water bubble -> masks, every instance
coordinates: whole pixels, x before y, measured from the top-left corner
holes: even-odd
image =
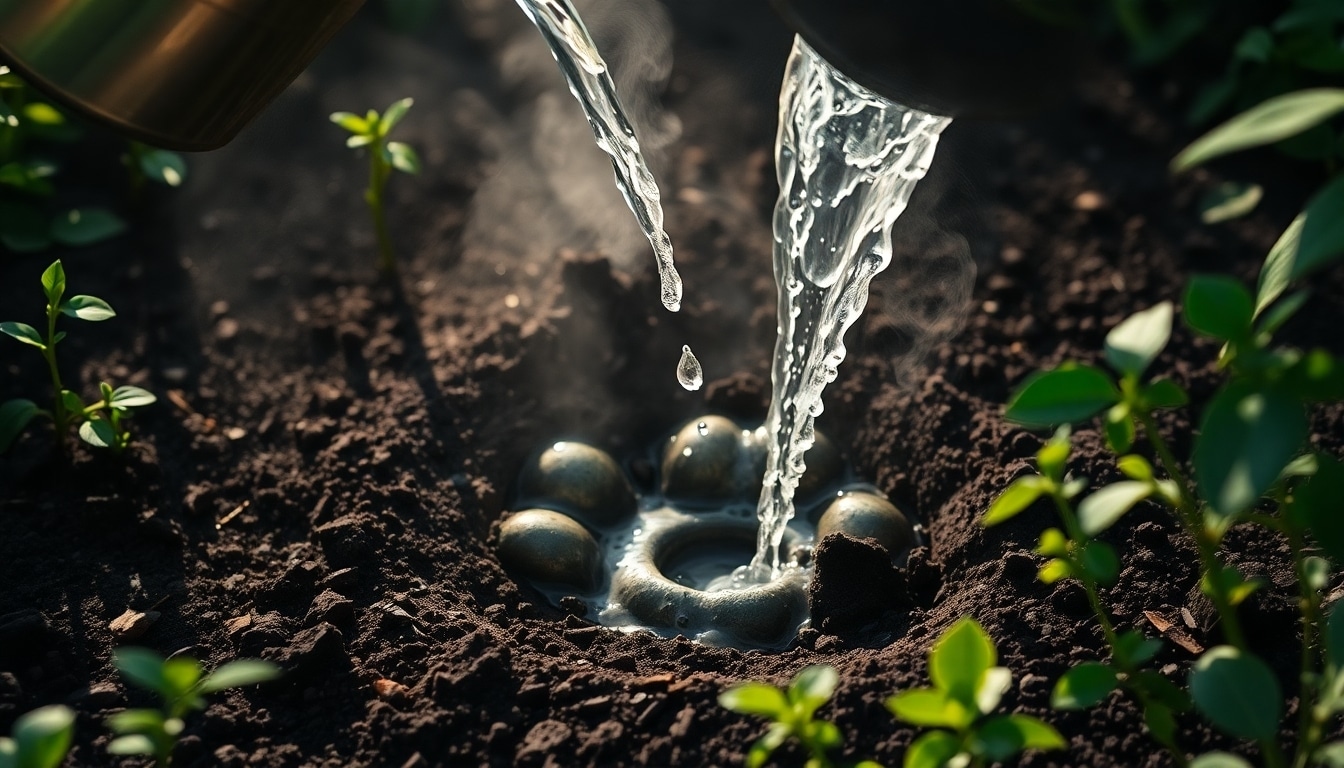
[[[688,391],[696,391],[703,385],[703,373],[701,365],[692,352],[689,346],[684,344],[681,357],[677,367],[677,377],[680,384]]]
[[[702,437],[707,436],[709,431],[707,423],[703,421],[699,421],[696,427],[698,434]]]

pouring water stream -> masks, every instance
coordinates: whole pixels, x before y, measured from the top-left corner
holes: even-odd
[[[796,38],[781,88],[776,164],[780,191],[774,214],[774,268],[778,290],[778,334],[772,371],[772,399],[765,426],[768,443],[767,467],[757,510],[760,526],[755,557],[716,588],[742,588],[770,581],[781,574],[780,547],[785,527],[794,513],[794,495],[805,468],[804,455],[814,442],[813,419],[823,412],[822,393],[846,355],[843,334],[863,313],[871,279],[891,262],[891,227],[931,164],[940,134],[951,120],[894,103],[854,82],[820,57],[800,38]],[[515,0],[546,40],[568,85],[585,112],[599,147],[611,157],[616,183],[654,249],[660,277],[662,304],[673,313],[680,309],[682,286],[673,262],[671,242],[664,229],[659,189],[641,154],[633,128],[623,111],[607,68],[570,0]],[[686,389],[698,389],[702,381],[700,366],[689,347],[683,347],[677,378]]]

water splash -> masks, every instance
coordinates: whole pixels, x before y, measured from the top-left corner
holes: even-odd
[[[572,93],[586,114],[598,147],[610,156],[618,187],[653,248],[661,283],[660,296],[662,304],[670,311],[679,312],[682,296],[682,283],[674,265],[671,241],[663,228],[664,216],[658,187],[644,160],[634,131],[621,106],[606,66],[582,21],[569,0],[515,0],[541,33],[552,53]]]
[[[757,511],[760,522],[756,555],[740,578],[766,582],[780,573],[779,548],[787,522],[794,515],[793,497],[805,468],[804,455],[814,442],[813,419],[823,412],[822,391],[835,378],[846,353],[842,334],[857,320],[866,305],[870,280],[890,262],[892,251],[890,230],[932,162],[940,133],[951,120],[891,102],[847,78],[814,52],[801,38],[796,38],[781,89],[776,161],[780,193],[774,212],[774,267],[778,288],[778,334],[772,372],[772,399],[765,426],[768,444],[767,469]]]
[[[688,391],[696,391],[703,385],[703,375],[701,366],[688,345],[684,345],[681,357],[677,367],[677,377],[680,384]]]

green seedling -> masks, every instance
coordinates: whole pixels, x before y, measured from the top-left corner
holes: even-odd
[[[15,723],[10,737],[0,737],[0,768],[56,768],[63,762],[72,742],[75,717],[74,711],[64,706],[54,705],[34,710],[21,716]]]
[[[148,181],[170,187],[179,187],[186,178],[186,164],[181,155],[175,152],[158,148],[136,141],[130,141],[127,146],[127,150],[121,159],[128,170],[132,190],[139,193]]]
[[[1054,728],[1037,718],[1018,714],[993,714],[1013,679],[1008,668],[997,666],[997,651],[991,639],[973,619],[962,618],[935,641],[929,655],[929,674],[933,687],[901,692],[889,698],[885,704],[897,719],[910,724],[934,729],[919,736],[910,746],[904,758],[904,768],[933,768],[937,766],[984,766],[989,763],[1005,761],[1027,749],[1063,749],[1067,743]]]
[[[32,252],[45,250],[56,244],[73,247],[93,244],[120,234],[127,228],[125,222],[105,208],[89,206],[52,213],[44,203],[55,195],[58,165],[39,153],[42,146],[72,142],[80,137],[81,131],[60,109],[42,99],[39,94],[7,67],[0,65],[0,245],[13,252]]]
[[[55,330],[57,321],[61,316],[96,322],[109,319],[116,314],[106,301],[93,296],[76,295],[64,300],[66,277],[61,261],[57,260],[43,274],[41,280],[47,302],[45,334],[27,324],[12,321],[0,323],[0,332],[39,350],[48,367],[54,394],[51,409],[43,409],[30,399],[13,399],[0,404],[0,452],[6,451],[32,420],[40,416],[53,421],[58,446],[63,448],[69,429],[77,424],[80,437],[91,445],[121,453],[129,443],[130,435],[125,423],[131,410],[156,402],[155,396],[142,388],[131,386],[111,387],[106,381],[99,384],[99,399],[87,404],[75,393],[64,387],[57,362],[56,349],[67,333]]]
[[[127,680],[159,695],[162,705],[160,709],[128,709],[109,718],[109,726],[118,736],[107,747],[113,755],[152,755],[158,768],[167,768],[178,737],[185,726],[183,719],[188,713],[206,708],[204,696],[223,690],[264,683],[280,676],[279,668],[268,662],[257,660],[240,660],[228,663],[205,676],[198,661],[185,657],[164,658],[149,650],[141,648],[124,648],[113,652],[113,664]]]
[[[814,718],[816,711],[830,699],[838,682],[838,676],[834,668],[824,665],[814,665],[802,669],[784,690],[765,683],[749,682],[734,686],[723,692],[718,699],[720,705],[734,712],[764,717],[773,721],[765,735],[756,741],[749,750],[746,761],[747,768],[761,768],[774,751],[791,738],[797,739],[809,753],[807,768],[829,768],[833,765],[827,753],[840,745],[843,739],[837,727],[829,721]],[[857,764],[856,768],[881,768],[875,763],[865,761]]]
[[[369,187],[363,193],[374,223],[378,243],[380,271],[389,272],[396,271],[395,258],[385,214],[385,189],[393,169],[410,174],[418,174],[421,166],[419,158],[413,148],[402,142],[388,141],[388,134],[404,116],[413,103],[412,98],[404,98],[394,103],[381,115],[375,110],[369,110],[363,117],[349,112],[337,112],[330,115],[330,120],[352,134],[346,141],[347,146],[356,149],[367,148],[370,165]]]

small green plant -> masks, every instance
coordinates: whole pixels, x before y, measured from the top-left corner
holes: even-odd
[[[1344,519],[1336,513],[1344,491],[1344,463],[1306,446],[1311,405],[1344,399],[1344,365],[1322,350],[1305,351],[1274,345],[1274,334],[1307,302],[1308,289],[1284,295],[1294,283],[1344,257],[1344,228],[1339,227],[1339,211],[1344,208],[1344,177],[1337,177],[1316,193],[1267,255],[1254,296],[1234,278],[1198,274],[1190,281],[1183,302],[1184,320],[1191,330],[1222,343],[1218,364],[1228,377],[1203,409],[1187,470],[1157,427],[1155,412],[1187,405],[1187,395],[1174,381],[1147,373],[1170,339],[1175,309],[1165,302],[1122,321],[1105,338],[1105,358],[1111,370],[1071,363],[1030,376],[1011,399],[1004,415],[1011,420],[1038,428],[1102,419],[1104,437],[1126,479],[1097,489],[1073,506],[1089,481],[1068,476],[1069,431],[1061,428],[1036,456],[1040,474],[1016,479],[990,507],[983,522],[991,526],[1016,516],[1044,497],[1052,502],[1065,529],[1042,533],[1037,552],[1048,558],[1038,576],[1046,583],[1070,577],[1081,582],[1109,645],[1110,662],[1087,662],[1068,671],[1056,684],[1052,703],[1061,710],[1094,706],[1117,688],[1132,694],[1144,710],[1146,726],[1177,766],[1236,768],[1250,765],[1243,758],[1216,752],[1188,762],[1177,741],[1175,713],[1193,708],[1227,734],[1255,742],[1265,766],[1344,765],[1344,742],[1325,743],[1329,727],[1344,710],[1344,611],[1324,612],[1322,594],[1337,563],[1344,563]],[[1198,551],[1201,589],[1216,609],[1225,643],[1204,652],[1188,673],[1188,693],[1144,666],[1160,645],[1134,632],[1118,633],[1100,601],[1099,588],[1114,582],[1119,566],[1114,549],[1095,539],[1137,505],[1149,500],[1170,509]],[[1285,711],[1283,692],[1273,671],[1249,646],[1236,608],[1266,582],[1225,563],[1221,550],[1226,532],[1242,523],[1264,527],[1285,539],[1298,584],[1301,630],[1297,739],[1291,754],[1277,741]],[[1225,153],[1276,142],[1307,130],[1344,110],[1344,89],[1315,89],[1276,97],[1218,127],[1179,154],[1171,165],[1177,173]],[[1136,449],[1141,434],[1157,466]]]
[[[57,768],[63,761],[70,748],[73,735],[75,713],[65,706],[53,705],[28,712],[16,720],[10,737],[0,737],[0,768]]]
[[[997,651],[991,639],[972,618],[963,618],[942,634],[935,642],[929,654],[929,674],[933,687],[905,691],[888,698],[886,705],[896,718],[911,725],[934,728],[915,739],[905,754],[904,768],[932,768],[936,766],[984,766],[992,762],[1004,761],[1027,749],[1060,749],[1066,746],[1065,740],[1054,728],[1037,718],[1018,714],[993,715],[1013,679],[1008,668],[997,666]]]
[[[402,142],[388,141],[388,135],[414,103],[410,97],[394,102],[381,116],[376,110],[369,110],[363,117],[349,112],[337,112],[330,115],[330,120],[352,134],[346,141],[347,146],[355,149],[367,148],[370,165],[369,185],[363,194],[371,213],[377,237],[379,254],[378,268],[385,272],[396,271],[395,256],[385,214],[385,189],[393,169],[410,174],[418,174],[421,166],[418,156],[412,147]]]
[[[934,687],[901,692],[888,698],[885,705],[897,719],[916,726],[934,728],[913,741],[904,758],[904,768],[981,767],[993,762],[1006,760],[1026,749],[1056,749],[1066,747],[1063,737],[1049,725],[1028,715],[993,715],[1012,678],[1011,671],[997,665],[997,649],[975,620],[964,617],[936,639],[929,657],[929,673]],[[794,737],[809,751],[808,768],[832,768],[827,752],[840,746],[844,738],[833,723],[815,718],[816,710],[829,700],[839,680],[836,671],[828,665],[812,665],[800,671],[785,691],[765,683],[749,682],[734,686],[720,694],[719,703],[730,711],[764,717],[773,721],[768,731],[749,750],[746,761],[747,768],[763,767],[772,752]],[[853,768],[882,768],[875,760],[861,760]]]
[[[121,452],[129,444],[130,434],[125,425],[130,410],[156,402],[155,396],[142,388],[131,386],[111,387],[106,381],[99,384],[99,398],[86,405],[76,393],[64,388],[57,363],[56,349],[67,333],[56,330],[56,321],[61,315],[88,321],[104,321],[116,315],[106,301],[93,296],[76,295],[64,300],[66,277],[61,261],[57,260],[44,271],[41,281],[47,302],[45,334],[22,322],[1,322],[0,332],[40,350],[50,373],[54,395],[51,409],[44,409],[29,399],[12,399],[0,405],[0,452],[5,451],[33,419],[39,416],[52,420],[58,446],[63,448],[70,428],[78,424],[80,437],[91,445]]]
[[[109,718],[109,728],[118,735],[108,746],[108,752],[117,755],[152,755],[158,768],[168,768],[178,736],[185,727],[183,718],[192,711],[202,710],[207,706],[203,696],[220,691],[267,682],[278,677],[281,671],[273,664],[258,660],[240,660],[228,663],[205,676],[198,661],[185,657],[164,658],[149,650],[141,648],[122,648],[113,653],[113,664],[129,682],[160,695],[161,709],[128,709]]]
[[[772,723],[766,734],[756,741],[749,750],[746,761],[747,768],[761,768],[774,751],[791,738],[796,738],[809,753],[807,768],[830,768],[833,764],[826,753],[842,744],[843,739],[837,727],[829,721],[814,718],[816,711],[830,699],[838,682],[838,676],[834,668],[824,665],[813,665],[800,670],[785,691],[761,682],[748,682],[733,686],[718,696],[720,705],[734,712],[768,718]],[[863,761],[855,768],[879,768],[875,762]]]
[[[179,187],[186,178],[186,164],[181,155],[172,151],[158,148],[136,141],[128,141],[126,153],[122,157],[123,164],[127,167],[132,191],[138,194],[148,181],[170,187]]]
[[[126,229],[126,223],[104,207],[92,206],[51,212],[45,204],[55,195],[59,165],[42,154],[43,147],[74,142],[83,133],[61,110],[45,100],[21,78],[5,66],[0,66],[0,245],[13,252],[33,252],[46,250],[54,244],[73,247],[93,244],[118,235]]]

